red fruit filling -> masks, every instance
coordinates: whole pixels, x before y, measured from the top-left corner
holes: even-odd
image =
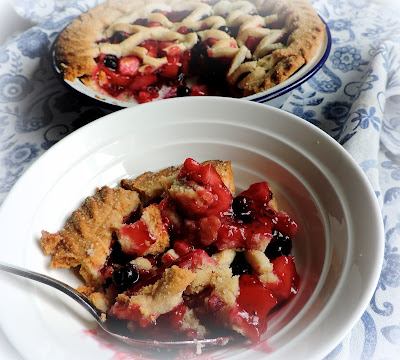
[[[248,49],[253,52],[255,52],[254,51],[258,45],[261,39],[262,38],[258,38],[251,36],[249,36],[246,41],[245,44]]]
[[[191,251],[185,255],[176,260],[174,264],[178,265],[181,268],[192,270],[195,270],[208,265],[215,265],[217,264],[215,260],[210,257],[204,250],[197,249],[192,251]]]
[[[127,225],[123,225],[119,230],[119,237],[127,240],[122,243],[122,250],[125,254],[132,255],[142,256],[156,241],[156,237],[151,234],[146,223],[142,219],[132,224]]]
[[[245,336],[253,342],[258,342],[262,333],[266,331],[267,327],[267,316],[271,310],[279,303],[273,292],[265,287],[257,277],[245,274],[240,277],[239,286],[240,284],[240,294],[237,299],[237,308],[230,314],[230,321],[237,326],[243,331]]]
[[[137,57],[133,56],[126,56],[128,57],[123,57],[119,59],[118,64],[118,72],[122,75],[130,76],[134,76],[138,74],[138,70],[140,65],[140,61]]]
[[[189,196],[185,193],[177,193],[176,201],[177,205],[186,215],[188,219],[218,215],[229,210],[232,202],[232,195],[221,179],[214,167],[210,164],[204,166],[190,158],[185,161],[181,170],[178,175],[178,179],[181,183],[194,189],[198,197],[193,197]]]
[[[239,195],[233,196],[214,166],[201,164],[188,157],[158,205],[152,204],[142,210],[142,216],[136,212],[119,228],[106,268],[119,294],[108,312],[111,316],[128,322],[128,329],[135,332],[135,336],[152,337],[165,340],[199,338],[219,334],[221,330],[235,330],[254,343],[259,341],[262,334],[266,331],[269,314],[297,294],[299,279],[295,266],[294,256],[290,255],[292,238],[297,231],[297,225],[287,214],[276,209],[268,183],[262,182],[253,184]],[[260,264],[247,260],[247,251],[252,257],[255,251],[254,259],[271,258],[265,265],[271,266],[271,273],[267,279],[260,274]],[[152,234],[148,220],[151,207],[158,215],[159,236]],[[188,283],[176,293],[173,289],[178,285],[168,275],[174,273]],[[170,294],[162,297],[161,303],[155,303],[159,292]],[[160,245],[160,238],[168,234],[168,241]],[[162,250],[156,253],[149,250],[157,247]]]
[[[215,58],[211,48],[219,39],[209,38],[205,41],[199,41],[193,48],[183,51],[179,45],[174,46],[175,42],[170,40],[163,41],[147,40],[137,46],[147,49],[146,56],[157,59],[166,58],[165,62],[159,65],[145,65],[141,58],[134,55],[118,57],[103,53],[96,60],[98,66],[92,76],[102,90],[111,96],[122,100],[127,97],[133,97],[140,103],[148,102],[158,98],[166,98],[179,96],[234,95],[225,82],[225,76],[230,65],[231,59],[220,57]],[[118,31],[108,39],[101,39],[101,43],[107,43],[117,44],[129,38],[132,34],[122,31]],[[162,13],[174,21],[185,18],[191,12],[185,11]],[[161,26],[159,22],[148,22],[144,19],[137,19],[134,24],[149,27]],[[182,26],[176,31],[184,35],[194,31],[186,26]],[[200,75],[201,80],[187,87],[187,79]],[[200,30],[205,30],[208,26],[204,23]],[[236,43],[232,42],[232,47],[237,47]]]
[[[277,276],[279,280],[274,283],[267,283],[263,285],[273,291],[277,299],[281,302],[287,300],[291,297],[297,294],[299,278],[296,270],[293,256],[287,256],[283,255],[272,261],[274,268],[274,272]]]
[[[137,45],[147,50],[146,56],[159,60],[162,58],[167,60],[160,63],[154,64],[143,61],[141,57],[131,55],[118,58],[112,55],[102,54],[96,59],[98,66],[94,72],[93,78],[104,92],[116,98],[123,99],[133,97],[140,103],[148,102],[158,98],[167,98],[172,97],[218,95],[235,97],[236,96],[243,96],[226,83],[226,75],[230,66],[232,59],[215,52],[213,46],[221,39],[209,38],[203,40],[199,39],[197,43],[192,47],[183,51],[175,40],[147,40]],[[99,43],[120,44],[132,35],[124,31],[116,31],[110,38],[100,40]],[[176,11],[172,12],[156,11],[166,16],[171,22],[179,22],[191,13],[189,11]],[[261,37],[248,36],[244,44],[251,52],[255,51],[260,42]],[[150,22],[146,19],[137,19],[133,24],[149,27],[158,27],[163,25],[156,20]],[[223,26],[218,29],[225,32],[235,38],[240,28]],[[187,26],[180,26],[177,30],[178,34],[186,35],[195,31]],[[284,42],[288,35],[284,31],[275,41],[275,43]],[[268,28],[282,28],[284,24],[278,22],[274,24],[269,24]],[[237,42],[233,40],[225,47],[238,48]],[[208,29],[209,25],[204,22],[197,31],[202,31]],[[188,86],[187,80],[193,81],[198,76],[198,80]],[[109,57],[114,57],[114,61],[107,61]]]

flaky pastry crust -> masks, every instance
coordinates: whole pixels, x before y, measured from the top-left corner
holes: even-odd
[[[51,267],[55,268],[60,267],[68,268],[73,267],[80,267],[80,273],[88,286],[98,287],[103,283],[103,276],[101,271],[111,251],[111,243],[113,234],[115,230],[121,227],[124,217],[128,216],[139,206],[140,202],[138,193],[120,188],[114,189],[105,186],[96,191],[95,195],[86,198],[81,207],[74,211],[64,227],[60,232],[53,234],[43,230],[40,243],[43,250],[46,255],[52,255]]]
[[[161,196],[173,185],[182,166],[172,166],[161,170],[157,172],[146,172],[135,178],[131,179],[121,179],[121,186],[126,189],[138,192],[140,195],[141,200],[145,206],[155,201],[160,200]],[[213,160],[206,160],[201,165],[212,164],[224,183],[233,195],[235,194],[235,186],[232,168],[231,165],[231,161]]]

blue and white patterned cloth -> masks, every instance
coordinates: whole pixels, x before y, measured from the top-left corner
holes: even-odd
[[[325,131],[341,144],[354,158],[370,180],[382,209],[386,242],[383,266],[379,283],[367,309],[354,328],[336,348],[328,355],[326,359],[400,359],[400,130],[400,11],[368,3],[361,0],[314,0],[313,5],[327,22],[332,34],[332,50],[326,63],[316,75],[286,96],[275,100],[271,104],[299,116]],[[0,204],[23,171],[56,142],[79,127],[110,112],[77,95],[66,88],[55,78],[50,66],[50,48],[58,33],[76,16],[96,4],[99,0],[14,0],[13,5],[19,14],[36,24],[24,33],[10,39],[0,50]],[[12,350],[0,328],[0,348],[12,355]]]

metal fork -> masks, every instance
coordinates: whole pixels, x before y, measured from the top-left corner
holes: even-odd
[[[203,350],[206,347],[211,347],[217,345],[224,345],[233,339],[228,336],[213,338],[176,341],[163,341],[136,339],[126,335],[127,331],[124,329],[118,329],[114,326],[112,326],[112,320],[102,311],[97,308],[89,301],[87,297],[68,285],[56,279],[50,277],[46,275],[35,272],[16,266],[0,262],[0,270],[7,272],[26,278],[37,281],[57,289],[69,296],[77,302],[92,315],[103,330],[110,335],[122,342],[132,345],[150,347],[188,348],[196,348],[200,346]]]

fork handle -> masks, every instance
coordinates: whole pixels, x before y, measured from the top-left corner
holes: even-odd
[[[95,307],[84,295],[68,285],[60,281],[45,275],[19,267],[14,265],[10,265],[0,261],[0,270],[33,280],[37,281],[57,289],[61,291],[75,300],[94,316],[98,322],[104,322],[105,318],[104,313]]]

